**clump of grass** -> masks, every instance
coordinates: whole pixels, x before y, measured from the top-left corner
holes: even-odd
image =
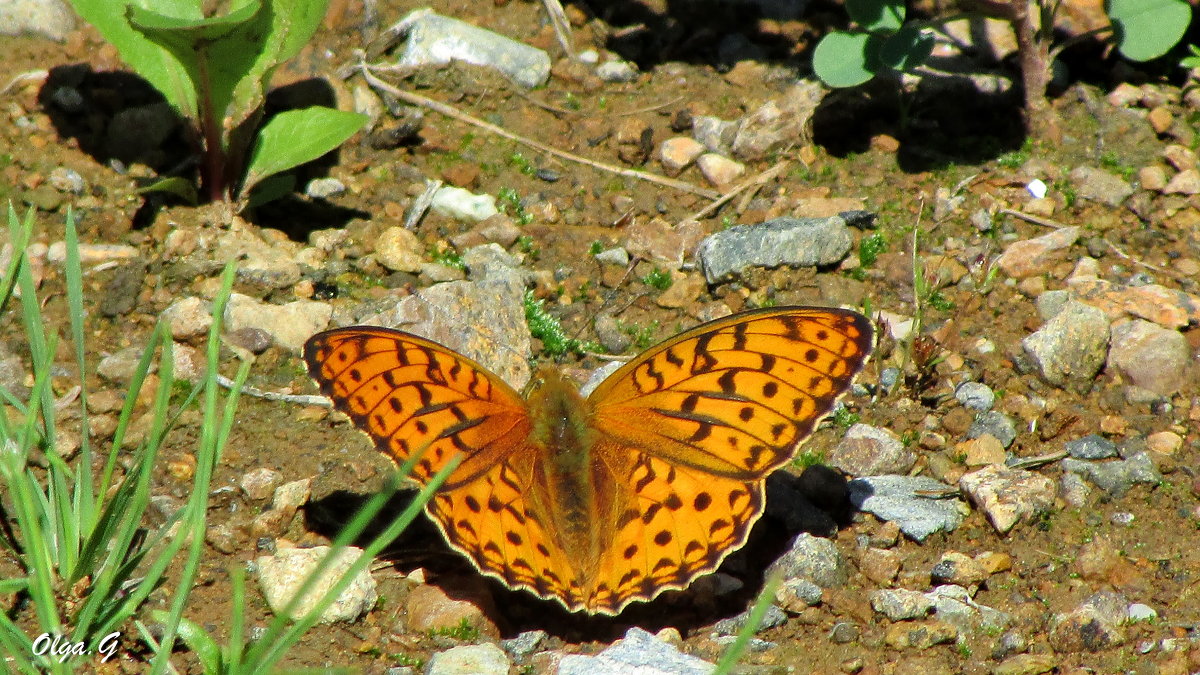
[[[499,189],[497,193],[498,207],[501,212],[513,218],[521,226],[526,225],[532,222],[533,216],[527,212],[521,202],[521,198],[518,192],[512,188],[505,187]]]
[[[535,298],[532,291],[526,291],[523,302],[525,311],[525,316],[531,335],[541,341],[546,354],[556,359],[569,353],[580,355],[587,351],[585,343],[567,336],[559,320],[547,311],[544,306],[545,301]]]
[[[433,262],[458,270],[465,270],[465,265],[460,254],[454,248],[447,246],[434,246],[430,248],[428,255]]]
[[[474,642],[479,638],[480,634],[479,628],[464,617],[460,621],[456,626],[448,627],[443,627],[431,629],[428,633],[430,637],[447,637],[464,642]]]
[[[520,235],[515,242],[517,249],[528,256],[533,260],[537,260],[541,254],[541,250],[535,245],[533,237],[529,235]]]
[[[536,168],[529,159],[520,152],[513,152],[508,159],[508,163],[512,166],[518,169],[521,174],[528,176],[533,176],[537,172]]]
[[[642,283],[661,292],[670,288],[673,282],[671,273],[656,266],[653,270],[641,278]]]
[[[659,320],[654,320],[647,327],[636,323],[632,323],[618,322],[618,329],[632,338],[634,346],[640,350],[644,350],[649,347],[654,343],[654,337],[660,325]]]
[[[844,405],[838,405],[832,413],[831,419],[834,425],[843,430],[849,429],[852,426],[860,421],[861,417],[859,414],[853,412]]]

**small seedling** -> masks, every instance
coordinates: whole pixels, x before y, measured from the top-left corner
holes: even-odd
[[[593,257],[600,254],[604,249],[603,244],[598,240],[594,240],[589,246],[589,255]]]
[[[659,291],[665,291],[671,287],[673,280],[669,271],[663,270],[657,266],[652,271],[641,278],[642,283]]]
[[[227,14],[205,15],[203,0],[177,0],[155,3],[122,0],[70,0],[75,10],[117,48],[124,62],[159,91],[189,125],[189,139],[200,159],[200,192],[209,201],[239,201],[243,207],[262,203],[282,196],[293,189],[293,179],[281,173],[332,151],[356,133],[368,120],[365,115],[318,106],[282,112],[263,123],[265,91],[274,69],[297,54],[313,36],[325,13],[328,0],[240,0],[230,3]],[[179,177],[169,177],[147,188],[195,198],[194,186]]]
[[[509,157],[508,161],[510,165],[518,169],[518,171],[524,175],[529,176],[535,175],[537,171],[535,166],[520,152],[514,152]]]
[[[466,618],[462,618],[457,626],[449,627],[445,627],[430,629],[429,636],[432,637],[445,636],[463,642],[473,642],[479,639],[479,629]]]
[[[465,265],[460,254],[453,248],[446,246],[434,246],[429,251],[429,256],[432,261],[441,265],[459,270],[465,270]]]
[[[805,469],[811,466],[818,465],[824,465],[827,458],[823,452],[816,450],[810,450],[806,449],[799,454],[792,464],[798,468]]]
[[[653,338],[659,327],[659,320],[653,320],[649,326],[644,326],[634,323],[626,323],[622,322],[618,323],[618,329],[633,339],[634,346],[639,350],[643,350],[649,347],[653,342]]]
[[[852,426],[860,421],[861,417],[859,414],[853,412],[844,405],[838,405],[832,414],[831,418],[834,425],[843,430],[849,429]]]
[[[534,260],[539,258],[541,254],[541,250],[535,245],[532,235],[521,235],[516,240],[517,249]]]
[[[527,212],[521,202],[520,194],[514,189],[506,187],[499,189],[497,193],[498,205],[499,210],[514,219],[518,225],[526,225],[533,221],[532,215]]]
[[[526,291],[523,302],[525,311],[526,322],[529,328],[531,336],[541,341],[546,354],[556,359],[569,353],[581,355],[592,346],[573,338],[568,337],[559,320],[548,312],[544,307],[545,301],[534,298],[533,291]]]

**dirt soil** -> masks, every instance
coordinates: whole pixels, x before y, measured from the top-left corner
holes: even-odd
[[[1001,536],[977,508],[952,532],[887,544],[886,529],[873,515],[857,514],[833,534],[851,578],[821,603],[757,634],[772,645],[742,657],[749,672],[988,673],[1012,654],[1001,645],[1001,634],[967,633],[956,643],[901,648],[887,640],[892,623],[872,610],[868,594],[882,586],[929,591],[932,569],[947,552],[1008,554],[1012,565],[980,582],[975,601],[1012,615],[1024,648],[1015,651],[1046,655],[1048,667],[1024,672],[1185,673],[1200,670],[1200,650],[1189,647],[1200,622],[1200,378],[1190,377],[1184,391],[1144,401],[1126,395],[1127,381],[1106,369],[1087,387],[1056,387],[1018,368],[1021,340],[1042,325],[1034,299],[1040,290],[1061,289],[1076,259],[1094,256],[1107,279],[1143,274],[1168,287],[1197,294],[1200,199],[1140,189],[1122,206],[1071,196],[1070,170],[1091,165],[1128,177],[1157,163],[1170,143],[1196,146],[1172,133],[1155,134],[1144,115],[1113,107],[1105,96],[1118,82],[1111,60],[1093,82],[1075,82],[1053,102],[1065,121],[1063,142],[1024,144],[1018,100],[940,92],[916,98],[904,127],[888,84],[829,94],[813,118],[812,142],[748,164],[748,176],[790,159],[790,166],[747,201],[736,199],[700,221],[705,233],[790,213],[799,202],[834,212],[861,209],[878,214],[872,230],[855,230],[855,237],[882,236],[883,253],[867,267],[852,253],[847,264],[827,269],[762,270],[731,283],[695,287],[695,292],[669,309],[657,301],[661,291],[642,281],[664,262],[639,261],[627,275],[597,265],[588,253],[594,241],[604,248],[626,244],[628,227],[660,217],[666,224],[682,221],[709,203],[689,193],[547,156],[487,132],[427,111],[414,136],[393,145],[363,133],[309,173],[341,179],[348,191],[327,201],[296,197],[246,216],[268,237],[307,242],[310,231],[347,227],[361,257],[385,228],[398,224],[427,177],[491,194],[510,188],[522,197],[532,219],[509,249],[539,276],[538,294],[571,335],[593,340],[592,319],[602,311],[642,329],[643,344],[667,338],[703,318],[770,304],[836,303],[912,316],[920,299],[924,327],[939,361],[920,373],[896,342],[885,338],[860,379],[874,394],[849,397],[862,422],[891,430],[907,442],[941,435],[943,447],[912,442],[918,460],[911,472],[929,475],[962,439],[964,410],[952,395],[958,382],[983,382],[997,395],[997,407],[1018,419],[1016,457],[1038,456],[1061,450],[1066,442],[1095,432],[1120,442],[1170,430],[1183,439],[1173,457],[1159,466],[1164,479],[1109,500],[1096,489],[1085,507],[1061,499],[1042,517]],[[556,58],[554,74],[544,88],[527,92],[468,67],[421,74],[394,82],[510,131],[618,167],[663,170],[645,151],[673,135],[690,116],[737,119],[782,94],[806,65],[816,40],[840,10],[823,4],[801,20],[756,20],[723,4],[619,3],[594,17],[571,7],[579,48],[610,49],[637,63],[643,73],[631,83],[604,83],[560,55],[539,3],[433,0],[437,11],[548,50]],[[90,363],[130,345],[142,346],[159,314],[173,299],[211,296],[219,266],[185,268],[163,260],[164,239],[176,228],[221,230],[212,209],[144,199],[134,190],[181,159],[178,137],[140,157],[117,157],[100,135],[117,112],[154,96],[123,70],[114,50],[88,27],[61,44],[28,37],[6,40],[0,83],[32,69],[50,69],[49,78],[17,86],[0,100],[0,198],[44,207],[38,213],[38,242],[58,242],[69,205],[79,218],[80,240],[136,246],[145,274],[122,275],[121,265],[85,276]],[[616,618],[588,619],[484,579],[442,542],[436,531],[421,521],[388,550],[387,564],[375,572],[382,598],[376,608],[357,623],[314,627],[282,664],[289,667],[344,666],[363,673],[425,662],[455,639],[404,628],[405,599],[416,583],[405,575],[417,568],[450,596],[473,598],[489,626],[480,641],[540,628],[550,635],[539,649],[553,653],[597,652],[633,626],[680,629],[683,650],[715,662],[724,647],[711,637],[711,623],[743,611],[761,587],[763,570],[797,532],[764,518],[746,549],[723,570],[746,585],[734,594],[716,595],[709,585],[637,605]],[[283,473],[284,481],[316,476],[312,500],[281,535],[302,546],[328,542],[346,505],[372,493],[391,465],[351,426],[315,408],[244,397],[217,485],[235,488],[249,470],[267,467]],[[251,533],[249,521],[267,502],[247,500],[236,488],[219,493],[210,512],[212,526],[232,535],[209,548],[186,615],[220,635],[230,613],[229,569],[254,559],[262,542]],[[276,76],[291,96],[323,88],[345,108],[359,79],[339,81],[333,73],[364,43],[354,2],[337,2],[314,42]],[[1031,198],[1023,186],[1034,177],[1052,185],[1050,220],[1085,231],[1069,256],[1040,276],[1041,286],[987,274],[1008,244],[1047,233],[1047,227],[1000,211],[1021,209]],[[1054,618],[1102,589],[1154,608],[1158,619],[1124,625],[1124,641],[1094,649],[1054,650],[1046,635]],[[308,275],[296,288],[270,291],[240,282],[235,290],[281,304],[303,295],[342,305],[404,294],[430,283],[429,277],[345,265],[339,273]],[[260,389],[314,393],[298,355],[275,345],[258,356],[249,382]],[[915,295],[911,271],[913,228],[919,228],[917,257],[956,259],[968,280],[942,286],[937,297]],[[194,427],[175,435],[156,478],[155,494],[187,496]],[[472,227],[431,213],[415,231],[425,251],[454,251],[448,240]],[[899,573],[891,581],[872,580],[862,571],[865,541],[900,556]],[[52,329],[65,335],[63,282],[52,265],[41,288]],[[67,79],[86,95],[87,107],[72,117],[45,99],[54,82]],[[47,190],[48,175],[58,167],[73,169],[87,182],[83,196],[59,195]],[[759,47],[758,59],[722,64],[718,46],[731,33]],[[820,428],[806,450],[827,454],[845,431],[839,425]],[[24,354],[17,313],[0,318],[9,353]],[[1197,116],[1180,102],[1179,87],[1155,79],[1182,122]],[[247,628],[265,625],[270,613],[252,586]],[[139,673],[145,652],[131,637],[121,669]],[[513,672],[553,672],[547,657],[517,659]],[[376,26],[388,26],[409,9],[381,1]],[[876,386],[887,367],[902,367],[901,384],[884,394]],[[980,208],[995,214],[995,228],[982,232],[971,219]],[[1200,333],[1195,323],[1182,328],[1194,360]],[[87,387],[120,392],[120,385],[88,374]],[[571,356],[568,368],[593,369],[600,359]],[[200,672],[197,660],[181,651],[179,672]],[[858,629],[848,642],[831,636],[838,623]],[[709,188],[694,166],[678,177]],[[1037,469],[1058,483],[1063,471],[1056,463]],[[100,307],[114,295],[131,299],[127,308]],[[225,350],[221,369],[230,376],[238,359]],[[1041,399],[1045,404],[1036,414],[1013,402]],[[618,142],[648,129],[650,144]],[[680,275],[700,274],[689,251]],[[973,348],[981,337],[997,348],[987,354]],[[1161,641],[1181,637],[1185,647],[1171,651]]]

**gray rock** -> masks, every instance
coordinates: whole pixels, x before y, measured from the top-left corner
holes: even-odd
[[[1127,601],[1120,594],[1104,591],[1090,597],[1069,613],[1057,615],[1051,619],[1048,641],[1052,648],[1059,653],[1097,652],[1121,645],[1127,640],[1121,625],[1127,617],[1128,607]]]
[[[954,625],[964,632],[976,630],[993,631],[1003,630],[1013,622],[1013,617],[1005,612],[977,603],[966,588],[956,585],[949,584],[939,586],[925,595],[933,603],[938,619]]]
[[[700,115],[693,119],[692,135],[694,139],[702,144],[711,152],[726,155],[731,154],[731,147],[739,126],[736,122],[723,120],[717,117]]]
[[[54,188],[62,192],[77,195],[83,194],[87,186],[85,181],[79,173],[72,169],[64,167],[58,167],[51,171],[48,181]]]
[[[317,567],[319,563],[332,549],[326,545],[306,549],[294,548],[280,549],[270,556],[262,556],[257,559],[258,578],[264,597],[274,613],[280,613],[296,594],[306,579]],[[375,582],[367,569],[362,569],[350,584],[320,616],[319,622],[352,621],[371,609],[377,601]],[[337,552],[334,562],[327,567],[293,610],[288,618],[298,620],[311,610],[319,599],[337,582],[363,553],[361,549],[348,547]]]
[[[749,618],[750,609],[735,616],[721,620],[713,625],[713,631],[719,635],[736,635],[745,627]],[[774,605],[769,605],[760,624],[755,632],[781,625],[787,621],[787,616],[782,609]]]
[[[817,219],[779,218],[752,226],[740,225],[710,235],[701,242],[697,253],[709,284],[732,279],[751,267],[808,266],[832,265],[841,261],[851,249],[851,236],[845,220],[837,216]]]
[[[1060,481],[1059,492],[1063,499],[1070,505],[1077,508],[1081,508],[1087,505],[1091,492],[1091,488],[1079,474],[1065,471],[1060,475]]]
[[[1133,603],[1128,606],[1127,611],[1128,622],[1152,621],[1158,617],[1157,611],[1151,607],[1142,603]]]
[[[597,77],[606,82],[617,83],[633,82],[638,76],[638,69],[635,64],[621,60],[611,60],[603,63],[598,66],[595,71]]]
[[[959,499],[931,499],[918,496],[916,491],[944,492],[951,487],[930,477],[920,476],[914,477],[893,475],[866,477],[853,480],[849,484],[851,502],[860,510],[870,513],[883,520],[896,522],[904,534],[919,542],[938,531],[952,531],[962,522],[967,506]]]
[[[1037,331],[1022,340],[1022,347],[1025,353],[1032,361],[1042,378],[1052,385],[1061,386],[1072,384],[1082,387],[1090,387],[1095,376],[1105,361],[1109,342],[1109,322],[1102,310],[1077,301],[1070,301],[1059,312]]]
[[[521,270],[521,262],[495,242],[467,248],[462,254],[462,261],[468,272],[470,280],[475,282],[495,280],[518,284],[525,284],[527,275]]]
[[[622,247],[616,247],[602,251],[594,256],[597,261],[603,264],[610,264],[625,267],[629,265],[630,259],[629,253]]]
[[[887,474],[906,474],[916,462],[916,455],[906,449],[898,437],[890,430],[865,424],[859,423],[851,426],[843,438],[829,454],[827,464],[852,476],[861,476]]]
[[[823,589],[808,579],[798,578],[784,579],[776,592],[776,601],[786,610],[799,613],[804,607],[812,607],[821,603],[823,596]]]
[[[500,641],[501,647],[507,652],[518,659],[522,659],[532,654],[545,640],[548,636],[548,632],[539,629],[524,631],[513,638]]]
[[[12,36],[29,33],[62,42],[75,27],[75,16],[68,4],[60,0],[0,0],[0,35]]]
[[[963,382],[955,391],[955,399],[966,408],[980,412],[990,411],[995,402],[995,395],[991,388],[984,384],[977,382]]]
[[[869,598],[872,608],[892,621],[898,621],[923,618],[934,610],[934,601],[925,594],[918,591],[903,589],[880,589],[870,593]]]
[[[167,326],[174,340],[190,340],[201,336],[207,333],[212,323],[212,318],[208,301],[193,296],[189,296],[177,300],[160,313],[160,318]]]
[[[1072,298],[1070,292],[1065,290],[1050,290],[1042,293],[1038,296],[1035,302],[1039,315],[1043,321],[1048,321],[1060,312]]]
[[[844,621],[838,621],[830,630],[828,636],[830,641],[836,644],[848,644],[857,641],[861,634],[861,629],[856,625],[852,623]]]
[[[495,373],[520,392],[531,375],[528,360],[531,351],[530,336],[525,320],[523,300],[524,285],[506,277],[475,282],[459,281],[443,283],[419,290],[377,313],[361,318],[361,323],[397,328],[440,343],[469,357]]]
[[[998,411],[990,411],[979,414],[969,428],[966,434],[968,439],[975,439],[987,434],[993,436],[1006,448],[1010,447],[1015,440],[1017,433],[1013,421],[1006,415]]]
[[[623,639],[595,655],[585,655],[573,654],[564,656],[559,663],[557,675],[627,675],[634,673],[641,675],[710,675],[715,665],[696,657],[684,654],[641,628],[633,627],[628,630]]]
[[[1091,434],[1065,443],[1065,448],[1071,457],[1083,460],[1098,460],[1117,457],[1117,446],[1111,441],[1096,434]]]
[[[987,517],[997,531],[1002,534],[1009,532],[1019,521],[1031,519],[1051,508],[1055,498],[1055,486],[1050,478],[1030,471],[1018,470],[993,465],[989,465],[977,471],[963,475],[959,482],[961,488]]]
[[[549,75],[551,63],[548,53],[498,34],[434,12],[427,8],[413,11],[392,27],[388,32],[408,37],[397,63],[402,69],[429,66],[443,66],[454,60],[497,70],[522,86],[529,88],[540,86],[545,83]]]
[[[1116,208],[1135,191],[1131,185],[1117,176],[1095,167],[1079,166],[1070,173],[1070,177],[1075,186],[1076,192],[1079,197],[1103,203]]]
[[[845,584],[849,576],[847,564],[833,541],[802,532],[793,542],[789,550],[767,568],[769,573],[778,571],[785,579],[798,578],[808,579],[822,588],[833,588]]]
[[[1183,334],[1177,330],[1166,328],[1142,319],[1129,320],[1112,326],[1112,342],[1108,357],[1108,363],[1122,373],[1134,385],[1165,396],[1170,396],[1184,388],[1187,378],[1191,351]]]
[[[345,184],[341,181],[332,177],[316,178],[309,182],[305,188],[305,194],[311,198],[327,199],[333,197],[343,194],[346,190]]]
[[[1162,481],[1162,476],[1147,452],[1139,452],[1126,459],[1100,462],[1096,462],[1066,458],[1061,463],[1064,471],[1078,474],[1105,491],[1110,497],[1117,498],[1121,497],[1136,483],[1156,484]]]
[[[433,654],[424,671],[424,675],[507,675],[510,671],[511,663],[502,649],[491,643],[457,646],[442,652]]]
[[[317,301],[299,300],[282,305],[272,305],[238,293],[232,293],[225,311],[226,330],[234,331],[250,328],[256,328],[271,334],[274,343],[298,354],[308,338],[327,327],[332,313],[331,305]]]

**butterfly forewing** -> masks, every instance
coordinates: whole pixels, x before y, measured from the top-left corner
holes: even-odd
[[[413,478],[425,483],[454,455],[463,454],[463,461],[445,483],[450,487],[490,468],[503,455],[528,436],[529,420],[523,399],[505,383],[486,371],[482,366],[435,343],[405,333],[384,328],[354,327],[323,332],[308,340],[304,354],[311,375],[339,409],[372,438],[378,448],[401,464],[418,451],[423,455],[414,467]]]

